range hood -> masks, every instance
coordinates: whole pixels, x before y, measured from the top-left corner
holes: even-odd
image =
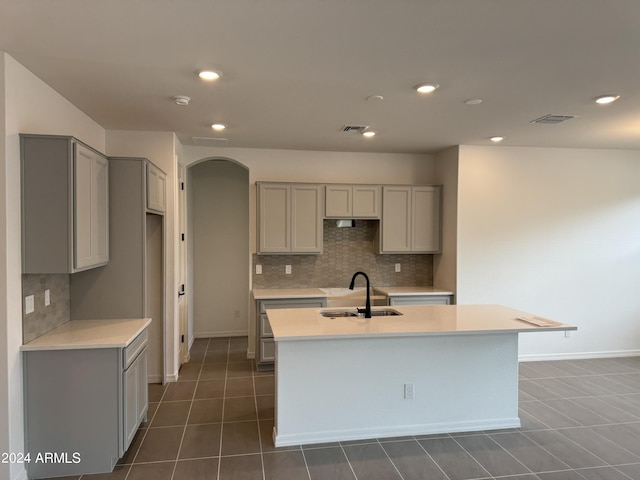
[[[350,227],[355,227],[355,220],[353,219],[337,219],[336,222],[337,227],[341,228]]]

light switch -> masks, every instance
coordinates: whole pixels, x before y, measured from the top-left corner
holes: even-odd
[[[48,289],[47,288],[44,292],[44,303],[45,307],[50,305],[51,301],[50,300],[50,290]]]
[[[34,295],[30,295],[25,297],[25,314],[29,314],[34,312]]]
[[[286,265],[285,268],[285,274],[291,274],[292,272],[292,266],[290,265]]]

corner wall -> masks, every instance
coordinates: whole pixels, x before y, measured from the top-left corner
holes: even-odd
[[[534,359],[640,354],[640,220],[640,151],[619,150],[460,146],[459,171],[457,299],[459,304],[498,303],[578,326],[568,339],[561,333],[526,334],[520,335],[520,357]]]
[[[0,450],[4,452],[24,452],[24,422],[21,347],[22,341],[21,241],[20,145],[19,147],[19,133],[31,133],[69,135],[74,136],[98,150],[104,151],[105,141],[105,130],[7,54],[0,52],[0,88],[0,108],[2,119],[0,123],[0,151],[3,156],[1,173],[0,218],[0,242],[4,247],[4,255],[0,261],[0,280],[2,295],[0,302],[0,343],[3,356],[0,365]],[[25,470],[21,464],[0,464],[0,478],[25,478]]]

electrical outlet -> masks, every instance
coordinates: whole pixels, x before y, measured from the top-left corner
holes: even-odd
[[[401,272],[401,265],[400,263],[396,263],[395,266],[395,271],[396,273]]]
[[[25,297],[25,314],[29,314],[34,312],[35,307],[34,302],[34,295],[30,295]]]
[[[285,274],[291,274],[292,272],[292,266],[290,265],[285,265]]]
[[[262,273],[262,265],[260,264],[256,264],[255,267],[255,272],[257,275],[261,275]]]
[[[44,303],[45,307],[50,305],[51,302],[50,297],[50,290],[48,289],[47,288],[44,292]]]
[[[414,398],[415,392],[415,388],[413,383],[408,383],[404,384],[404,399],[411,400],[415,399]]]

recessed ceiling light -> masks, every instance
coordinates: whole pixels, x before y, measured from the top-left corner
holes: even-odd
[[[178,95],[171,98],[173,99],[176,104],[181,106],[185,106],[189,105],[190,97],[182,95]]]
[[[372,130],[367,130],[362,133],[362,135],[365,137],[369,137],[367,138],[373,137],[378,133]]]
[[[415,87],[413,88],[420,93],[430,93],[436,90],[439,86],[439,84],[433,83],[424,83],[413,86]]]
[[[199,72],[199,76],[202,80],[209,81],[214,81],[221,77],[222,76],[222,72],[214,70],[204,70]]]
[[[603,95],[596,98],[595,99],[595,103],[600,104],[609,104],[614,102],[621,97],[618,95],[609,94],[607,95]]]
[[[489,139],[493,142],[497,143],[502,141],[506,138],[502,136],[494,136]]]
[[[211,128],[216,131],[222,131],[226,129],[226,125],[218,123],[216,123],[211,125]]]
[[[464,103],[467,105],[476,105],[482,103],[482,99],[469,99],[464,101]]]

